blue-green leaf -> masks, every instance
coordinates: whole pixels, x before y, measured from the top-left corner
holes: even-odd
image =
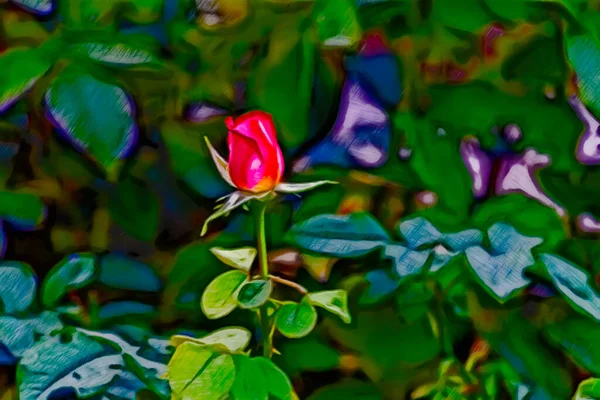
[[[54,9],[54,0],[12,0],[13,3],[30,12],[37,15],[45,16],[50,14]]]
[[[99,319],[104,322],[108,320],[123,318],[133,318],[143,316],[153,316],[156,311],[155,307],[147,304],[135,301],[116,301],[103,305],[98,314]]]
[[[56,265],[52,269],[48,274],[42,286],[42,302],[47,307],[53,307],[68,291],[78,289],[86,286],[94,281],[96,277],[97,267],[97,260],[96,256],[90,253],[75,253],[65,257]]]
[[[589,275],[581,269],[561,258],[550,254],[545,253],[540,256],[556,288],[580,311],[600,321],[600,297],[594,290],[589,283]]]
[[[139,135],[137,126],[134,120],[134,103],[128,94],[120,87],[100,81],[79,68],[73,66],[63,71],[50,85],[45,95],[45,103],[48,117],[58,131],[63,135],[79,150],[88,154],[107,170],[112,170],[118,161],[126,157],[135,145]]]
[[[114,288],[128,290],[133,290],[149,292],[157,292],[162,286],[161,280],[156,273],[150,266],[126,256],[111,253],[103,256],[100,262],[100,268],[99,281]]]
[[[8,314],[12,314],[25,311],[31,304],[35,298],[37,286],[37,279],[33,270],[29,265],[21,262],[13,261],[4,261],[0,263],[0,298],[2,302],[4,312]]]
[[[368,213],[361,212],[342,216],[327,214],[316,216],[292,226],[286,235],[287,241],[309,251],[331,256],[347,258],[361,256],[383,246],[390,241],[390,237],[383,227]]]
[[[419,251],[395,244],[390,244],[385,246],[385,250],[384,253],[385,257],[393,260],[395,271],[399,278],[402,278],[417,274],[421,272],[428,259],[430,252],[429,250]]]
[[[531,249],[541,244],[543,240],[539,238],[525,236],[520,234],[510,225],[503,223],[497,223],[488,228],[488,235],[493,252],[491,254],[479,246],[469,247],[465,252],[471,268],[487,289],[500,301],[504,301],[515,291],[524,287],[531,281],[523,275],[524,270],[535,263]]]
[[[108,386],[113,378],[119,374],[124,364],[122,356],[108,349],[82,333],[75,332],[69,341],[63,342],[60,336],[52,337],[35,345],[25,352],[18,367],[19,386],[20,398],[26,399],[47,400],[53,393],[67,389],[73,389],[79,397],[89,397],[100,392]]]
[[[12,356],[13,360],[10,364],[16,364],[17,360],[21,358],[25,351],[32,347],[42,337],[49,337],[49,335],[61,329],[63,326],[56,313],[46,311],[37,316],[20,319],[9,316],[4,316],[0,317],[0,343],[5,346]]]

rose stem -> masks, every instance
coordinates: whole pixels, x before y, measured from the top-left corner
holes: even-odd
[[[257,241],[258,253],[261,277],[265,281],[269,280],[269,273],[265,229],[265,212],[268,205],[268,201],[257,201],[256,218],[255,223],[257,231]],[[267,306],[268,303],[266,303],[260,307],[260,316],[263,339],[263,355],[268,358],[270,358],[272,354],[272,339]]]

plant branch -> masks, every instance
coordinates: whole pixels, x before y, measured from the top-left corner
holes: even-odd
[[[308,290],[302,286],[294,282],[277,276],[271,275],[269,275],[269,278],[273,281],[290,287],[293,288],[299,292],[304,295],[308,294]]]

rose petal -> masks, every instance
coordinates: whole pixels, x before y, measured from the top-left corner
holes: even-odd
[[[230,150],[230,154],[229,173],[235,186],[243,190],[252,191],[259,191],[258,187],[266,176],[267,165],[263,160],[255,141],[231,131],[228,139]],[[274,181],[275,175],[270,178]]]

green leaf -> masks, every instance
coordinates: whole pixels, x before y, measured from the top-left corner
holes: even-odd
[[[344,322],[349,323],[351,322],[351,316],[348,307],[348,293],[344,290],[332,290],[309,293],[307,296],[308,300],[312,305],[321,307],[330,312],[340,317]]]
[[[361,212],[342,216],[327,214],[319,215],[292,226],[286,234],[286,241],[312,252],[343,258],[348,258],[361,256],[381,247],[391,240],[384,228],[369,213]]]
[[[589,315],[600,322],[600,297],[589,284],[590,277],[586,272],[557,256],[549,254],[541,254],[540,257],[555,286],[577,310]]]
[[[315,50],[313,32],[302,27],[305,17],[294,14],[288,15],[278,15],[278,23],[269,39],[269,46],[267,56],[261,59],[250,75],[247,88],[248,100],[249,105],[266,111],[272,114],[278,126],[280,143],[287,149],[294,149],[305,143],[310,134],[310,111],[313,80],[315,73]]]
[[[233,270],[222,274],[217,277],[205,288],[201,301],[201,306],[204,313],[209,319],[217,319],[225,316],[232,312],[238,305],[236,298],[239,291],[243,283],[248,279],[247,275],[238,270]]]
[[[231,389],[231,395],[234,400],[259,399],[267,399],[272,397],[282,400],[291,400],[295,398],[295,394],[291,383],[288,377],[269,359],[262,357],[251,358],[244,355],[233,355],[236,371],[236,375],[234,383]]]
[[[164,68],[163,62],[159,59],[151,48],[141,41],[139,37],[125,36],[121,37],[117,36],[109,36],[105,34],[95,35],[93,33],[83,38],[76,38],[81,41],[70,46],[70,50],[76,55],[82,55],[96,61],[108,66],[137,70],[155,70]]]
[[[85,287],[96,279],[97,267],[97,261],[96,256],[90,253],[76,253],[67,256],[54,266],[46,277],[42,286],[42,303],[47,307],[52,307],[61,300],[61,299],[67,292]]]
[[[277,312],[275,321],[275,325],[280,332],[285,336],[291,338],[300,338],[309,334],[315,326],[317,321],[317,314],[314,308],[305,297],[300,303],[290,302],[286,302]]]
[[[341,0],[338,2],[332,2],[325,0],[319,0],[316,5],[315,16],[319,39],[323,46],[329,48],[348,48],[357,44],[362,36],[362,30],[358,21],[356,4],[354,0]]]
[[[474,225],[483,230],[488,228],[496,222],[505,222],[513,226],[517,231],[526,236],[543,238],[544,242],[539,248],[540,251],[547,251],[553,249],[566,238],[566,234],[564,225],[557,213],[549,207],[545,206],[534,200],[519,194],[511,194],[505,196],[493,198],[482,204],[473,214],[472,219]]]
[[[160,219],[160,206],[158,197],[146,184],[131,177],[127,177],[124,181],[120,182],[109,200],[108,209],[113,220],[117,224],[127,233],[140,240],[151,242],[156,236]]]
[[[2,261],[0,264],[0,300],[1,298],[4,313],[9,314],[19,313],[27,310],[35,298],[37,286],[37,279],[33,270],[28,264],[16,261]]]
[[[3,113],[23,96],[52,66],[51,60],[47,57],[40,50],[23,48],[15,48],[3,53],[0,57],[0,68],[3,72],[3,78],[0,83],[0,114]]]
[[[231,267],[239,269],[246,272],[249,272],[257,254],[257,250],[252,247],[246,247],[235,249],[226,249],[219,247],[214,247],[210,249],[212,254],[225,264]]]
[[[237,295],[237,300],[241,308],[248,309],[259,307],[267,302],[273,290],[273,284],[271,280],[253,280],[242,285]]]
[[[114,288],[126,290],[133,290],[147,292],[156,292],[161,289],[162,283],[159,277],[152,267],[133,258],[121,255],[117,253],[109,253],[101,257],[100,264],[100,272],[98,278],[99,282]]]
[[[166,376],[173,392],[173,398],[180,400],[194,400],[198,399],[215,400],[221,400],[229,391],[234,383],[235,375],[235,367],[231,354],[221,354],[209,347],[190,342],[185,342],[176,349],[175,353],[169,363]]]
[[[577,391],[573,400],[596,400],[600,398],[600,379],[594,378],[588,378],[580,383],[578,387]]]
[[[24,192],[0,191],[0,217],[12,224],[23,229],[31,229],[39,226],[44,220],[47,214],[46,207],[42,200],[37,196],[33,194]]]
[[[63,71],[50,85],[44,97],[47,111],[53,125],[79,150],[88,154],[108,171],[112,171],[116,166],[118,161],[126,157],[137,142],[139,133],[134,118],[134,104],[131,98],[121,87],[100,81],[86,71],[78,67],[71,66]]]
[[[298,375],[304,371],[322,372],[337,369],[340,365],[340,361],[341,355],[339,351],[332,347],[324,340],[320,340],[316,330],[303,338],[278,342],[277,347],[281,354],[274,357],[275,362],[282,367],[284,371],[293,377]]]
[[[196,338],[180,335],[176,335],[171,338],[171,342],[175,347],[189,341],[203,345],[210,345],[208,346],[219,344],[227,348],[230,352],[234,353],[239,351],[243,351],[248,345],[251,338],[251,334],[247,329],[240,327],[229,327],[220,329],[200,338]]]
[[[600,323],[578,314],[574,314],[559,322],[544,327],[545,333],[550,337],[551,341],[559,346],[576,361],[577,364],[596,375],[600,374],[600,349],[595,344],[597,339],[600,335]]]

